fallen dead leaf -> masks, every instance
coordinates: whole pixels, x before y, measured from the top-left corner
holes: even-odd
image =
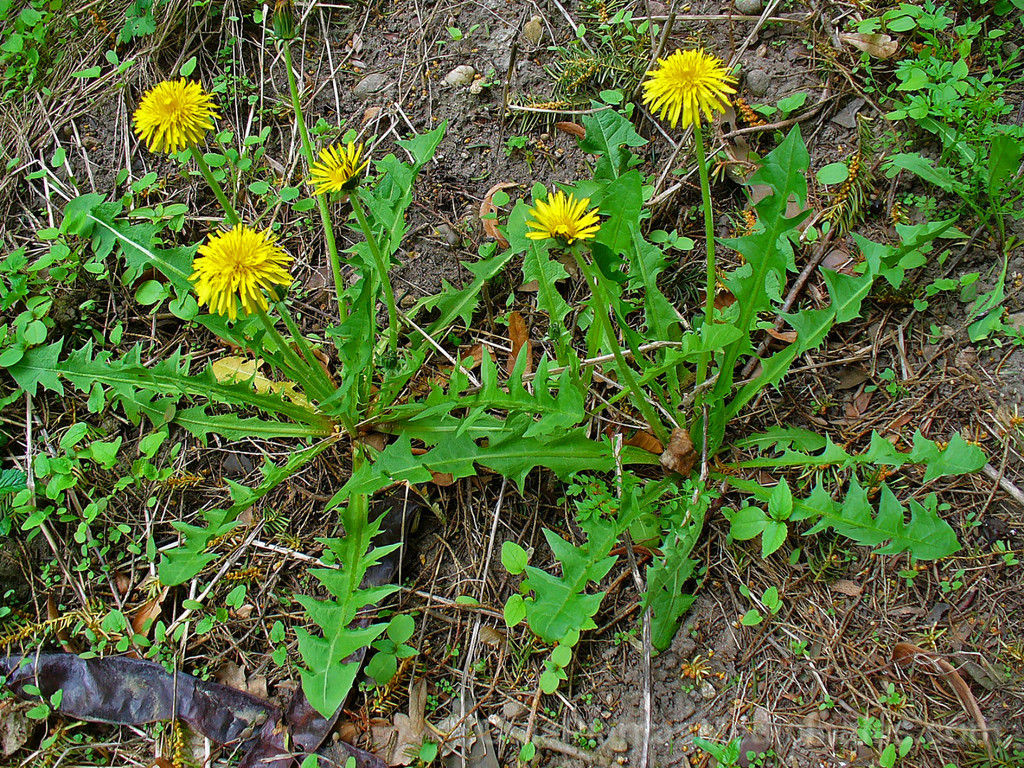
[[[394,714],[394,725],[396,733],[396,738],[387,761],[390,766],[402,766],[409,765],[416,761],[423,739],[425,729],[426,679],[421,679],[413,688],[410,696],[409,707],[409,714],[399,713]]]
[[[248,687],[246,681],[245,675],[241,667],[233,662],[227,662],[217,670],[214,677],[217,682],[243,692],[248,692]]]
[[[718,310],[723,310],[735,304],[736,299],[732,292],[724,288],[718,290],[715,295],[714,304],[714,308]]]
[[[362,119],[362,125],[365,125],[376,118],[382,110],[382,107],[376,106],[365,109]]]
[[[532,343],[529,337],[529,332],[524,319],[518,311],[512,311],[509,316],[509,335],[511,343],[511,350],[506,361],[506,371],[510,376],[521,353],[525,347],[526,358],[525,362],[524,375],[532,374]]]
[[[898,643],[893,647],[892,660],[903,668],[908,668],[912,665],[943,677],[954,691],[964,709],[973,719],[981,734],[990,758],[994,755],[985,718],[970,688],[950,662],[939,656],[910,643]]]
[[[481,625],[479,633],[479,638],[480,642],[486,645],[494,647],[501,647],[505,645],[506,641],[506,635],[497,628],[487,625]]]
[[[574,122],[564,121],[555,122],[555,127],[560,130],[581,139],[585,139],[586,135],[586,131],[583,126]]]
[[[653,433],[647,430],[638,430],[635,434],[623,440],[623,444],[629,446],[636,447],[654,454],[662,454],[665,448]]]
[[[691,472],[697,459],[697,454],[695,450],[688,431],[680,428],[674,428],[671,434],[669,444],[661,455],[660,462],[664,468],[687,477]]]
[[[506,248],[510,245],[507,240],[499,230],[496,219],[489,214],[495,214],[497,210],[492,201],[493,195],[500,190],[517,187],[515,182],[504,182],[493,185],[486,194],[480,205],[479,214],[485,233],[490,237],[496,240],[501,248]]]
[[[133,631],[136,635],[148,637],[149,631],[153,623],[162,611],[162,605],[169,591],[169,587],[164,587],[161,592],[145,603],[136,611],[131,620]]]
[[[34,732],[38,722],[27,717],[26,712],[36,706],[36,702],[9,700],[0,703],[0,756],[8,757],[25,745]]]
[[[889,35],[877,33],[873,34],[861,33],[840,33],[839,37],[841,41],[860,51],[865,52],[876,58],[885,59],[892,57],[898,51],[898,42],[892,39]]]
[[[857,597],[861,595],[863,591],[862,586],[848,579],[839,579],[830,586],[835,591],[851,597]]]
[[[863,368],[852,366],[842,366],[837,373],[837,388],[841,390],[852,389],[859,386],[870,378],[869,372]]]
[[[768,335],[776,339],[790,344],[796,342],[797,338],[797,333],[794,331],[778,331],[773,328],[768,328],[767,331]]]

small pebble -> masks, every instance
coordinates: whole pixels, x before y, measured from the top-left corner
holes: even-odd
[[[629,745],[625,738],[614,733],[613,735],[609,736],[604,745],[607,750],[616,753],[624,753],[628,751]]]
[[[522,36],[533,45],[538,45],[543,36],[543,21],[542,17],[538,15],[534,15],[524,26]]]
[[[476,73],[475,69],[469,65],[459,65],[452,70],[444,77],[444,82],[451,87],[460,87],[468,85],[472,82]]]
[[[758,97],[764,96],[767,92],[771,82],[771,77],[763,70],[755,69],[745,73],[745,84],[752,94]]]
[[[742,15],[760,15],[762,11],[762,0],[735,0],[734,6],[736,12]]]
[[[357,98],[362,99],[366,99],[381,93],[391,87],[391,83],[383,73],[373,73],[364,77],[353,89],[352,94]]]

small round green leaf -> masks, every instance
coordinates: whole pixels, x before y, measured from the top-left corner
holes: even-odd
[[[507,626],[511,628],[516,626],[524,620],[526,616],[526,607],[525,602],[522,596],[518,594],[513,594],[507,601],[504,607],[504,618]]]
[[[529,560],[529,556],[525,549],[517,543],[510,541],[503,542],[501,553],[501,560],[503,565],[508,572],[513,575],[517,575],[523,572]]]
[[[819,183],[823,185],[830,185],[839,184],[846,181],[849,176],[849,169],[845,163],[840,162],[831,163],[823,167],[817,172],[816,177]]]

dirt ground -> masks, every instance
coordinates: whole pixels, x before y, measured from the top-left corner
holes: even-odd
[[[881,558],[828,534],[791,541],[767,561],[755,542],[727,543],[728,523],[712,515],[699,550],[706,568],[697,600],[669,651],[646,659],[638,599],[624,556],[609,576],[597,630],[585,636],[568,683],[553,696],[539,696],[535,681],[540,658],[523,631],[507,631],[500,610],[514,587],[496,555],[506,539],[544,551],[541,525],[571,531],[556,481],[532,475],[523,496],[494,476],[475,478],[454,487],[424,489],[430,505],[405,561],[399,609],[419,613],[418,659],[404,668],[388,695],[358,693],[341,736],[363,743],[407,708],[411,688],[426,680],[428,721],[440,725],[470,708],[498,762],[474,758],[472,765],[513,765],[525,730],[533,734],[541,765],[704,766],[709,758],[692,746],[693,735],[719,741],[741,738],[765,766],[830,767],[879,764],[862,736],[873,731],[877,745],[913,740],[903,766],[1024,766],[1024,597],[1021,565],[992,551],[999,540],[1010,554],[1024,554],[1024,456],[1011,424],[1024,391],[1024,358],[1015,346],[972,346],[963,329],[963,306],[952,300],[915,319],[904,304],[880,296],[862,321],[837,333],[788,380],[755,403],[744,432],[775,423],[814,426],[852,443],[870,432],[912,425],[935,437],[958,432],[986,448],[993,472],[933,483],[964,546],[960,554],[924,567],[901,556]],[[407,133],[448,125],[439,153],[421,177],[401,265],[392,277],[403,306],[465,280],[483,237],[479,206],[493,185],[510,182],[513,201],[536,183],[570,182],[588,176],[588,158],[555,122],[572,119],[598,88],[559,91],[550,72],[577,23],[596,26],[594,11],[573,2],[402,0],[368,4],[302,4],[301,61],[308,122],[356,129],[383,153]],[[109,192],[120,168],[167,173],[167,199],[216,215],[202,181],[137,150],[129,125],[132,104],[147,86],[174,73],[193,54],[205,82],[229,68],[232,100],[221,125],[252,136],[272,125],[269,149],[277,176],[297,177],[299,140],[289,121],[283,65],[248,3],[229,3],[216,15],[173,2],[164,7],[165,23],[117,82],[55,84],[52,98],[26,101],[3,117],[2,131],[23,158],[49,158],[59,140],[67,148],[83,191]],[[741,16],[731,2],[664,3],[650,0],[625,4],[636,16],[676,14],[669,48],[699,42],[741,68],[741,98],[764,105],[805,90],[816,108],[800,117],[814,169],[847,157],[857,143],[855,113],[886,123],[850,74],[853,54],[829,49],[831,35],[847,16],[868,13],[853,4],[773,2],[763,23],[759,2]],[[311,588],[304,561],[254,549],[245,561],[273,576],[252,592],[256,608],[184,651],[183,667],[262,680],[269,696],[287,699],[290,669],[273,666],[256,627],[295,609],[280,606],[277,595]],[[658,180],[657,225],[700,240],[699,191],[687,151],[638,109],[637,129],[650,140],[643,170]],[[0,183],[8,243],[25,243],[56,215],[71,186],[65,172],[30,180],[28,168]],[[288,509],[294,550],[317,556],[316,538],[333,532],[319,510],[345,477],[332,466],[311,467],[267,502]],[[280,210],[286,245],[298,253],[297,274],[307,291],[302,311],[314,318],[329,307],[329,273],[322,244],[299,236],[294,214]],[[226,452],[189,444],[180,459],[190,472],[252,482],[261,447],[241,444]],[[133,315],[129,293],[100,302],[93,321],[125,318],[131,334],[171,348],[193,333],[170,320]],[[912,643],[949,662],[967,684],[987,727],[995,758],[988,758],[976,718],[939,667],[904,668],[892,661],[897,643]],[[540,344],[544,325],[511,272],[463,342],[502,332],[494,323],[509,288]],[[741,187],[724,173],[715,182],[719,236],[733,234],[745,202]],[[752,603],[740,586],[757,595],[777,585],[784,607],[758,627],[739,624]],[[224,493],[213,483],[186,491],[156,524],[168,539],[173,515]],[[696,256],[668,274],[691,313],[699,301],[689,283],[701,267]],[[878,370],[909,368],[899,397],[868,389]],[[991,274],[995,255],[979,240],[957,268]],[[1010,260],[1008,311],[1019,312],[1024,252]],[[150,748],[141,735],[91,727],[99,738],[137,740],[141,756]],[[881,181],[879,198],[912,188],[910,179]],[[869,217],[862,231],[884,238],[887,224],[883,215]],[[63,420],[60,402],[41,405],[51,430]],[[749,136],[750,147],[766,153],[774,142],[770,131]],[[949,330],[938,343],[927,337],[931,323]],[[451,86],[456,68],[468,66],[476,73]],[[83,295],[66,297],[72,324]],[[529,106],[562,100],[563,112]],[[479,607],[454,602],[464,594],[479,598]],[[21,555],[22,564],[45,556],[38,550]]]

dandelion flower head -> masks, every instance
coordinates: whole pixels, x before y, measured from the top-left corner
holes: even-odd
[[[193,262],[194,273],[189,278],[195,285],[199,304],[208,305],[212,312],[235,320],[238,314],[237,305],[240,299],[244,315],[267,309],[268,303],[263,291],[277,285],[289,285],[293,279],[287,270],[293,258],[276,244],[274,236],[267,231],[261,232],[240,224],[227,232],[211,234],[206,242],[197,249],[200,255]]]
[[[643,84],[643,102],[674,128],[681,122],[684,129],[700,121],[702,112],[707,121],[711,119],[713,111],[724,112],[729,94],[735,94],[736,79],[731,76],[720,59],[702,50],[677,50],[666,59],[658,59],[658,68],[646,73],[648,77]]]
[[[321,194],[344,191],[353,188],[360,172],[368,165],[368,160],[360,161],[363,150],[363,143],[357,144],[350,142],[345,145],[333,145],[321,151],[319,155],[319,160],[310,167],[310,182],[316,194]]]
[[[529,212],[534,220],[527,220],[526,225],[533,230],[526,233],[527,238],[538,240],[549,238],[561,239],[569,245],[578,240],[593,238],[600,227],[597,208],[585,211],[590,202],[590,198],[575,199],[573,193],[566,196],[563,191],[558,190],[549,194],[546,200],[538,200]]]
[[[139,137],[145,141],[150,151],[170,154],[179,152],[189,146],[198,144],[208,130],[214,127],[214,119],[219,118],[212,98],[199,83],[182,79],[175,81],[165,81],[158,84],[144,95],[134,114],[135,131]]]

